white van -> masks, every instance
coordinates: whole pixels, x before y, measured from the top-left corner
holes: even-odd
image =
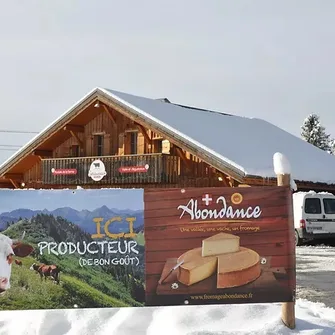
[[[294,216],[295,236],[296,246],[300,245],[305,241],[309,241],[317,239],[335,238],[335,197],[332,193],[323,192],[317,193],[313,191],[307,192],[298,192],[293,194],[293,208]]]

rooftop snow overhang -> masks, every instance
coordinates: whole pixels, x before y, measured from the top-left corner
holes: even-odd
[[[75,104],[25,145],[8,159],[0,166],[0,176],[3,176],[7,173],[25,158],[30,155],[44,143],[58,132],[87,108],[98,100],[103,103],[128,117],[138,123],[160,133],[168,139],[201,159],[214,167],[230,176],[239,182],[243,182],[245,175],[244,169],[240,166],[189,137],[179,132],[175,129],[157,119],[151,115],[121,99],[117,95],[113,94],[107,90],[100,88],[95,88]]]

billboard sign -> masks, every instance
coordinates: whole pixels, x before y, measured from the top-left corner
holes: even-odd
[[[292,222],[292,198],[290,189],[285,187],[251,187],[247,188],[201,188],[152,191],[145,192],[146,281],[146,304],[150,306],[190,304],[195,305],[212,304],[286,302],[293,301],[295,293],[295,281],[294,234]]]
[[[295,300],[295,249],[292,213],[292,196],[289,187],[250,187],[246,188],[222,188],[156,189],[32,190],[0,190],[0,310],[49,309],[123,307],[244,303],[290,302]]]
[[[58,309],[78,307],[78,308],[143,306],[145,302],[144,283],[145,276],[144,245],[143,190],[133,190],[103,189],[101,190],[0,190],[0,310],[33,309]]]

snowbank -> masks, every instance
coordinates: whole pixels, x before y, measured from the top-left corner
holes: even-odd
[[[291,174],[291,167],[289,162],[286,157],[282,154],[278,152],[276,152],[273,157],[273,159],[274,171],[276,175],[280,174],[284,175],[285,174]]]
[[[326,307],[322,304],[299,299],[296,305],[297,327],[293,332],[284,327],[280,319],[281,304],[268,304],[221,306],[207,306],[203,307],[191,306],[156,308],[102,309],[90,310],[6,312],[0,312],[0,335],[75,335],[79,334],[110,335],[183,335],[240,334],[270,334],[274,335],[283,334],[327,334],[331,335],[335,334],[335,310]]]
[[[295,191],[297,190],[297,186],[292,176],[291,171],[291,166],[287,158],[282,154],[278,152],[277,152],[273,155],[273,159],[274,171],[277,176],[280,175],[290,174],[290,185],[291,189]]]

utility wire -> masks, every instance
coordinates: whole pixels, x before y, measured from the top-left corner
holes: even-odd
[[[0,129],[0,133],[11,133],[26,134],[38,134],[39,132],[28,131],[14,130],[8,130]]]
[[[15,148],[0,148],[0,151],[15,151],[19,150],[19,148],[13,149]]]
[[[23,146],[21,145],[1,144],[0,144],[0,151],[16,151],[18,150]],[[38,134],[39,132],[28,131],[20,130],[16,130],[0,129],[0,133],[7,133],[24,134]]]
[[[4,144],[0,144],[0,151],[16,151],[18,150],[23,146],[21,145]]]
[[[18,147],[22,147],[22,145],[18,145],[4,144],[0,144],[1,147],[16,147],[14,148]]]

